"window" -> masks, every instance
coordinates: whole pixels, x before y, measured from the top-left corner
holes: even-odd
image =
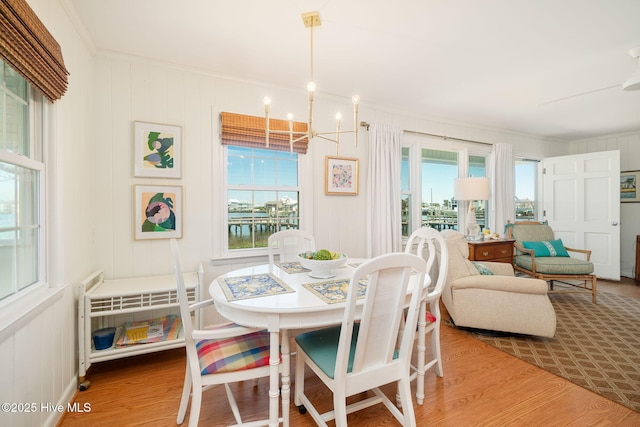
[[[0,272],[0,299],[4,299],[20,292],[44,280],[44,232],[43,228],[44,208],[44,170],[42,141],[43,105],[42,96],[30,87],[28,83],[7,64],[0,62]]]
[[[534,160],[520,159],[516,159],[515,164],[515,204],[516,220],[534,220],[537,218],[536,203],[536,191],[537,171],[538,161]]]
[[[266,248],[268,236],[281,229],[299,228],[300,218],[299,204],[300,200],[299,173],[299,157],[298,153],[229,145],[225,147],[227,171],[226,176],[227,214],[224,226],[228,230],[226,249],[230,252]]]
[[[408,237],[414,229],[424,226],[429,226],[437,229],[450,228],[457,229],[457,201],[453,199],[454,181],[458,174],[458,153],[454,151],[447,151],[413,147],[403,147],[401,172],[403,213],[402,217],[403,225],[402,235]]]
[[[417,228],[427,226],[440,230],[447,229],[459,230],[458,202],[454,197],[454,182],[458,176],[481,177],[487,176],[487,159],[491,148],[478,148],[474,146],[474,154],[463,155],[467,150],[460,144],[447,146],[439,141],[433,141],[428,138],[412,138],[408,137],[402,149],[401,164],[402,220],[402,236],[407,237]],[[479,225],[484,229],[487,219],[487,201],[475,201],[476,217]]]

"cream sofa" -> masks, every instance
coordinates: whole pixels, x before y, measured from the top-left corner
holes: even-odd
[[[556,314],[547,294],[547,283],[542,280],[514,276],[513,266],[507,263],[485,262],[481,263],[480,270],[483,266],[491,271],[492,275],[480,274],[478,267],[468,260],[469,251],[467,241],[463,235],[452,230],[446,230],[441,232],[447,243],[449,254],[449,262],[447,282],[441,298],[452,320],[457,326],[547,337],[553,337],[556,329]]]

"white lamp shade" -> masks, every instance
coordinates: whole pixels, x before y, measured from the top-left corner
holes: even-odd
[[[490,195],[489,179],[485,177],[468,177],[464,178],[459,178],[455,180],[454,189],[454,198],[457,200],[488,200]]]

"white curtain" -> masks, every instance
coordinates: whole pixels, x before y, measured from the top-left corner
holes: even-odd
[[[513,150],[512,144],[494,144],[492,148],[492,186],[491,215],[490,228],[492,233],[505,234],[505,226],[508,220],[512,222],[515,220],[515,180]]]
[[[367,256],[371,258],[382,254],[401,251],[401,190],[400,175],[402,130],[389,125],[371,124],[369,140],[368,194],[367,203]]]

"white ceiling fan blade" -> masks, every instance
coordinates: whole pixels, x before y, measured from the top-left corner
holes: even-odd
[[[575,94],[559,98],[549,101],[540,104],[540,106],[544,106],[547,105],[561,101],[573,98],[590,94],[614,88],[619,88],[622,86],[619,84],[601,88]]]

